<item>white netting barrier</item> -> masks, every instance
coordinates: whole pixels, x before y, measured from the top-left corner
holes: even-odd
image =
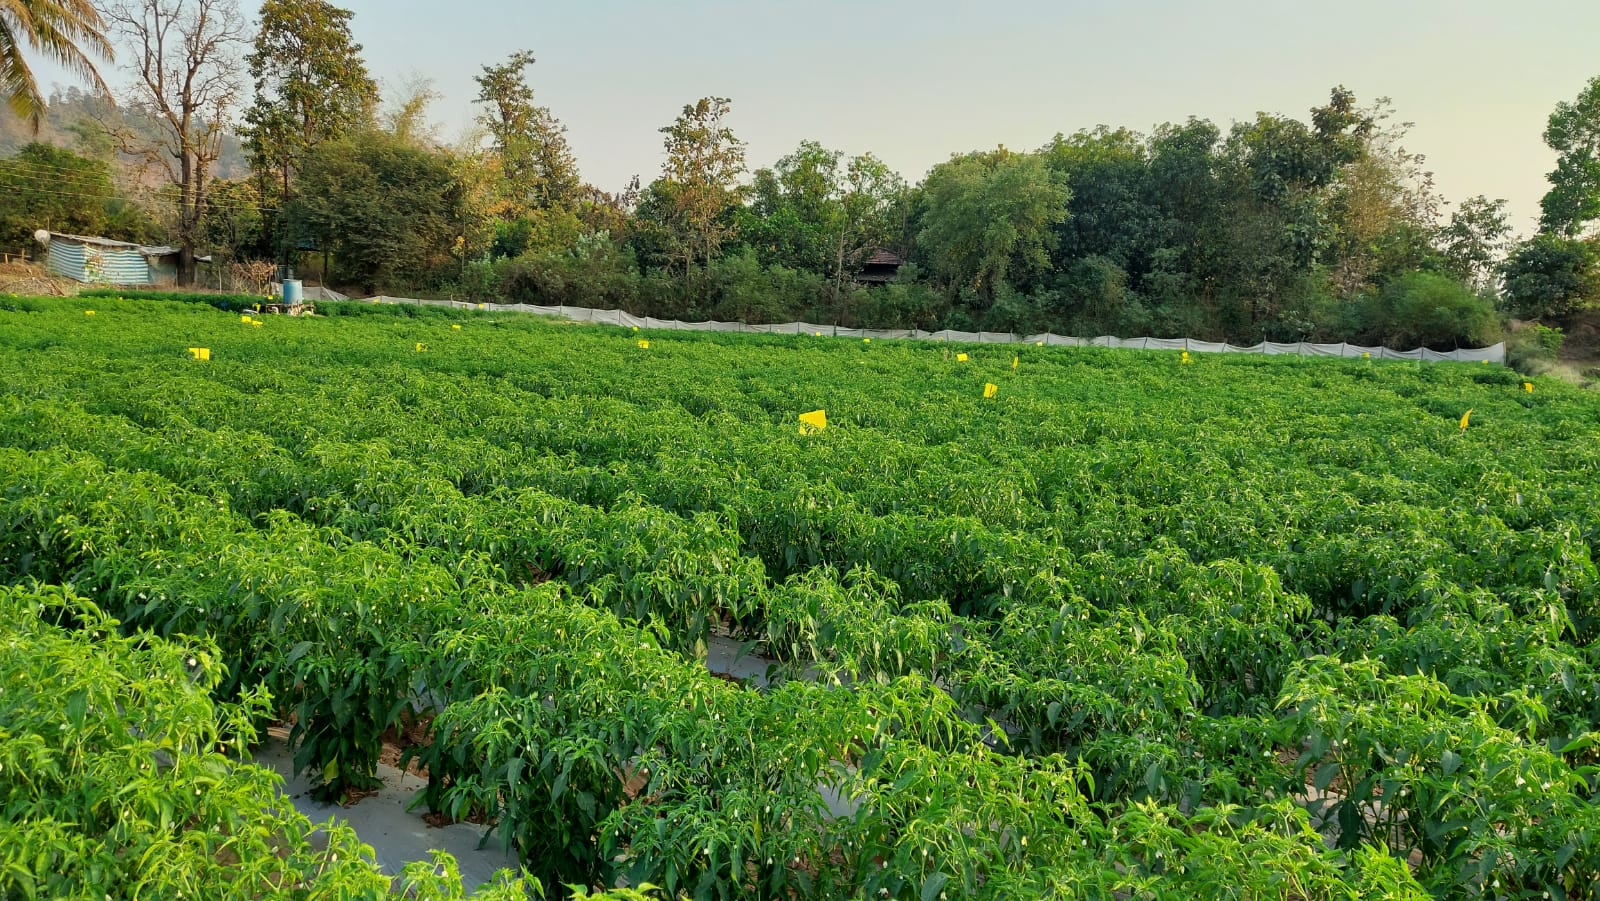
[[[444,300],[427,300],[379,296],[369,302],[428,305],[502,312],[520,312],[628,328],[769,334],[812,335],[853,339],[920,340],[1083,347],[1087,346],[1129,349],[1183,351],[1198,353],[1238,353],[1366,358],[1388,360],[1478,362],[1505,363],[1506,349],[1504,342],[1482,348],[1465,348],[1442,352],[1423,348],[1402,351],[1380,346],[1364,346],[1346,343],[1266,342],[1245,346],[1188,339],[1094,337],[1083,338],[1050,334],[1021,335],[1013,333],[987,332],[858,329],[798,322],[756,325],[719,321],[689,322],[635,316],[620,310],[598,310],[584,307],[517,304],[483,304]]]

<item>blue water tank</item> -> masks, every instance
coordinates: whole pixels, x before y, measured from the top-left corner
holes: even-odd
[[[302,285],[300,280],[294,279],[287,279],[282,282],[282,301],[286,304],[294,304],[302,302]]]

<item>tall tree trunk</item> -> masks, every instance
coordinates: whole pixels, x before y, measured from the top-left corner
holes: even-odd
[[[837,249],[835,276],[833,282],[831,304],[834,309],[838,311],[842,289],[842,277],[845,252],[845,232],[841,228]]]
[[[180,162],[179,237],[180,246],[177,270],[177,284],[181,287],[193,287],[195,279],[195,235],[198,218],[196,206],[198,198],[195,183],[195,173],[189,154],[183,153]]]

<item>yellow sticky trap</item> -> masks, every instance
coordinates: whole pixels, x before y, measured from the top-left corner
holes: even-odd
[[[1364,359],[1370,359],[1370,352],[1363,352],[1362,357]]]
[[[1534,392],[1534,387],[1533,383],[1529,382],[1525,382],[1523,385],[1525,392],[1531,394]]]
[[[863,341],[864,343],[868,343],[870,344],[872,339],[870,338],[864,338]]]
[[[1463,433],[1468,429],[1469,425],[1470,417],[1473,411],[1470,407],[1461,418],[1459,424],[1460,428]]]
[[[1183,351],[1181,355],[1181,364],[1187,365],[1193,362],[1188,351]]]
[[[799,434],[805,435],[819,432],[827,428],[827,420],[825,410],[817,410],[799,415]]]
[[[1491,362],[1490,361],[1486,359],[1481,361],[1482,365],[1487,365]]]
[[[1041,341],[1037,341],[1039,342],[1035,342],[1035,346],[1041,347],[1044,346],[1045,342]]]
[[[813,333],[815,337],[820,337],[821,335],[820,331],[817,331]]]
[[[637,346],[641,349],[647,349],[651,346],[649,340],[643,339],[637,341]]]
[[[1017,370],[1019,367],[1020,358],[1014,355],[1013,361],[1011,367],[1013,370]]]
[[[461,326],[458,324],[453,324],[452,326],[452,330],[461,330]]]
[[[956,357],[957,362],[967,362],[970,356],[966,353],[958,353]]]
[[[486,305],[482,303],[478,303],[477,306],[478,309],[485,309]]]
[[[984,398],[989,399],[997,397],[998,391],[998,385],[991,383],[986,383],[984,386]]]
[[[192,347],[187,349],[195,361],[210,361],[210,352],[209,348],[197,347]]]
[[[428,348],[426,344],[421,342],[417,342],[415,346],[416,352],[425,352]]]
[[[96,315],[96,310],[85,310],[85,316],[92,316]]]
[[[638,327],[632,327],[632,331],[636,333],[636,332],[640,331]]]

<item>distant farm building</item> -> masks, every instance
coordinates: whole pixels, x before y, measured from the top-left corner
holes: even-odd
[[[155,285],[160,286],[176,284],[179,248],[167,246],[148,246],[100,238],[40,231],[36,236],[46,247],[45,269],[52,274],[86,283],[135,286]],[[209,263],[210,257],[196,257],[196,263]]]
[[[899,270],[905,263],[904,259],[893,253],[879,249],[866,259],[856,277],[856,281],[868,285],[882,285],[893,281]]]

